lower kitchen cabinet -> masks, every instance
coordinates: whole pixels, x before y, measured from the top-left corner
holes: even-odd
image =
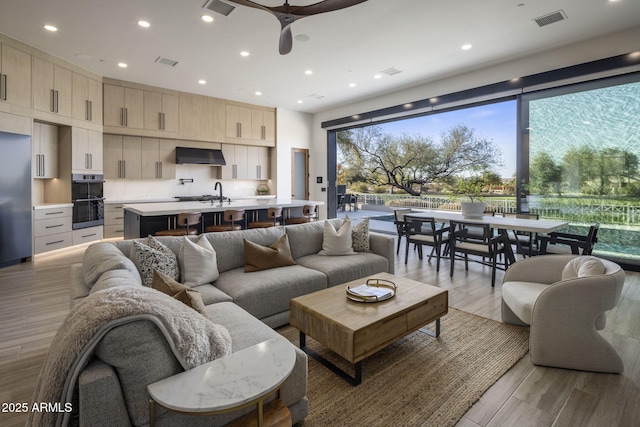
[[[103,226],[94,226],[96,227],[91,227],[73,230],[73,235],[72,239],[73,241],[73,245],[75,245],[92,242],[92,241],[101,240],[103,237]]]
[[[73,245],[72,218],[72,204],[64,205],[49,206],[45,208],[41,207],[35,207],[33,228],[34,232],[34,238],[33,253],[37,254],[67,247]]]

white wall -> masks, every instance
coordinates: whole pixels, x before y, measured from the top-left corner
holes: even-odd
[[[327,133],[321,126],[322,122],[433,97],[504,81],[521,76],[530,75],[633,52],[638,52],[640,36],[640,26],[633,29],[538,53],[534,53],[503,63],[425,83],[417,86],[346,105],[315,114],[313,118],[312,130],[311,169],[313,174],[326,176],[327,166],[327,151],[326,147]],[[326,200],[326,193],[320,192],[319,186],[311,186],[311,200]],[[326,216],[326,209],[321,209],[321,213]]]
[[[276,155],[272,157],[272,167],[275,167],[277,171],[276,184],[276,193],[279,198],[290,198],[292,189],[292,178],[291,174],[292,166],[292,148],[311,149],[312,144],[311,139],[311,133],[313,121],[312,115],[305,113],[282,109],[277,109],[277,120],[276,126],[277,132],[277,146]],[[310,175],[312,178],[310,184],[312,189],[315,185],[315,173],[311,167]],[[273,157],[275,157],[275,166],[273,163]]]

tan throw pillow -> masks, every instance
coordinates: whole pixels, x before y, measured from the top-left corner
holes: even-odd
[[[198,291],[181,284],[170,277],[156,270],[154,270],[151,287],[174,298],[192,308],[200,313],[204,314],[205,307],[201,296]]]
[[[196,244],[185,236],[178,257],[180,267],[182,283],[187,286],[193,287],[214,282],[218,279],[219,275],[217,264],[217,254],[205,235],[201,235]]]
[[[291,251],[287,235],[285,234],[268,247],[257,244],[244,239],[245,272],[254,272],[279,267],[292,265],[296,264],[292,257]]]
[[[359,223],[352,227],[352,246],[354,251],[359,252],[370,252],[369,233],[369,219],[370,218],[366,217]]]
[[[598,258],[590,256],[580,256],[569,261],[562,271],[562,280],[564,280],[579,277],[604,274],[606,270],[605,266]]]
[[[353,249],[352,244],[352,228],[350,219],[346,218],[338,230],[336,230],[332,224],[325,220],[324,226],[322,250],[317,254],[320,255],[332,256],[351,255],[356,254]]]

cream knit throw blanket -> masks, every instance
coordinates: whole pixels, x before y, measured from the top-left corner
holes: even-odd
[[[150,288],[133,286],[112,288],[97,292],[89,296],[72,310],[56,334],[48,353],[35,388],[32,404],[44,402],[51,403],[60,402],[60,407],[64,408],[66,403],[72,401],[73,393],[80,373],[92,355],[95,347],[109,330],[126,323],[143,319],[153,321],[165,336],[177,359],[186,370],[231,353],[231,338],[227,329],[214,323],[199,313],[182,303],[160,292]],[[71,413],[35,412],[31,411],[26,426],[66,426],[71,418]]]

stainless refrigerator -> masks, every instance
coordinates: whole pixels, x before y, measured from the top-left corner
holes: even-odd
[[[31,174],[31,136],[0,132],[0,267],[18,263],[32,255]]]

